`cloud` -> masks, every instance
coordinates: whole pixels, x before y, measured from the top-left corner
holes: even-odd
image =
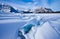
[[[42,6],[43,7],[50,8],[55,11],[56,11],[60,10],[60,4],[59,6],[60,0],[56,1],[58,0],[33,0],[35,4],[32,5],[34,5],[39,4],[36,6]],[[50,2],[50,3],[49,4],[49,2]]]
[[[59,6],[60,1],[58,0],[59,1],[55,0],[31,0],[34,2],[29,2],[25,3],[27,2],[21,2],[20,0],[20,3],[15,3],[11,2],[7,3],[9,2],[5,2],[12,6],[16,8],[24,10],[25,9],[35,9],[42,6],[43,7],[50,8],[56,11],[59,10],[60,10],[60,4]],[[50,2],[50,3],[49,4],[49,2]]]
[[[55,11],[59,11],[60,9],[60,4],[59,6],[60,1],[58,0],[59,1],[55,0],[52,0],[52,1],[49,5],[48,1],[50,0],[42,0],[42,4],[45,8],[46,7],[53,9]]]
[[[9,3],[7,2],[2,2],[9,5],[15,8],[16,9],[22,10],[28,8],[28,5],[26,8],[26,5],[18,4],[10,2]]]
[[[56,11],[59,11],[60,9],[60,3],[59,5],[60,1],[55,1],[49,6]]]

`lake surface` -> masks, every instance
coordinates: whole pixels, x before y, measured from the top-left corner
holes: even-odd
[[[19,28],[23,28],[24,27],[24,25],[30,24],[29,23],[35,24],[35,26],[38,26],[39,27],[36,33],[35,33],[36,35],[35,36],[38,36],[37,38],[35,37],[37,39],[60,39],[60,14],[58,13],[57,15],[56,13],[53,14],[52,12],[51,14],[44,14],[44,13],[43,14],[19,14],[19,13],[17,13],[15,14],[15,13],[0,13],[0,39],[17,39],[17,32]],[[39,25],[39,26],[37,24],[38,20],[42,25]],[[41,30],[39,26],[41,26]],[[33,33],[30,31],[30,33],[29,33],[30,34],[30,33]],[[38,33],[38,31],[41,33]],[[54,28],[52,28],[53,26]],[[43,34],[42,32],[44,32]],[[49,28],[49,27],[51,27]],[[50,31],[52,31],[50,32]],[[39,37],[39,36],[41,36]],[[47,22],[48,22],[48,23]],[[47,24],[46,23],[47,23]],[[43,27],[42,26],[43,26]],[[49,26],[49,27],[48,26]],[[45,29],[45,30],[44,29]],[[48,29],[48,30],[47,30]],[[39,30],[40,30],[40,31]],[[40,35],[41,34],[41,35]],[[38,36],[39,35],[39,36]],[[32,38],[31,39],[32,39]]]

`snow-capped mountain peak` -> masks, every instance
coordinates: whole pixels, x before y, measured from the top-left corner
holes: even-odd
[[[1,3],[0,6],[0,11],[5,12],[13,12],[18,13],[18,10],[17,10],[13,7],[7,4]]]

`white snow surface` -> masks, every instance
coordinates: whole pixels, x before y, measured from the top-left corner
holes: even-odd
[[[60,39],[60,14],[22,14],[20,15],[18,14],[19,15],[13,14],[14,15],[10,14],[6,15],[8,14],[3,15],[5,14],[0,14],[0,39],[21,39],[17,36],[18,32],[17,34],[18,30],[18,29],[22,28],[23,31],[22,33],[23,33],[26,38],[27,39]],[[33,28],[28,32],[30,33],[24,34],[23,32],[24,32],[23,28],[24,29],[23,27],[27,27],[24,25],[31,24],[29,23],[36,25],[31,27]],[[39,20],[40,25],[37,25],[37,23]]]

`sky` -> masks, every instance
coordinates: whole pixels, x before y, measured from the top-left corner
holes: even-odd
[[[55,11],[60,11],[60,0],[0,0],[0,2],[1,2],[9,4],[14,7],[20,9],[33,9],[37,8],[42,7],[50,8]]]

